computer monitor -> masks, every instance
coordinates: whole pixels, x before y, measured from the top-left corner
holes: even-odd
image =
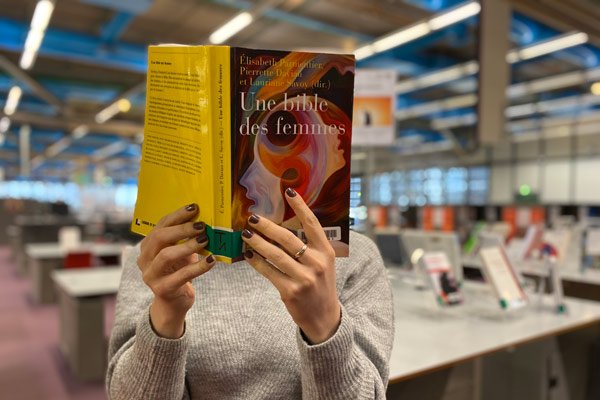
[[[397,266],[410,266],[410,263],[408,259],[403,245],[402,244],[402,240],[399,232],[387,232],[384,231],[380,232],[375,232],[375,241],[383,258],[386,265]]]
[[[490,231],[483,231],[478,234],[479,249],[490,247],[500,247],[504,248],[504,237],[501,233]]]
[[[462,261],[458,237],[455,232],[433,232],[409,229],[401,231],[402,242],[409,258],[419,249],[425,252],[435,252],[440,251],[446,254],[454,270],[454,275],[459,282],[463,281]]]

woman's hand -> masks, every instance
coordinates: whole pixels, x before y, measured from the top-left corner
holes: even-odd
[[[195,290],[190,281],[208,271],[214,265],[215,261],[212,255],[200,260],[197,253],[207,245],[208,238],[205,232],[205,223],[192,221],[198,213],[198,205],[191,204],[163,217],[152,231],[141,242],[141,251],[137,263],[141,271],[145,284],[149,286],[154,294],[154,299],[150,309],[150,316],[153,328],[159,336],[169,338],[180,338],[184,332],[185,316],[195,301]]]
[[[314,344],[321,343],[330,338],[336,331],[341,319],[341,309],[336,290],[335,254],[318,220],[302,199],[293,189],[288,188],[285,197],[301,223],[308,241],[306,245],[293,233],[265,218],[253,215],[249,219],[250,226],[267,238],[279,244],[280,248],[249,230],[244,230],[242,234],[243,240],[255,251],[249,250],[245,253],[245,259],[277,288],[288,311],[309,341]]]

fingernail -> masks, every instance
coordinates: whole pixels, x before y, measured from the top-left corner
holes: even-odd
[[[206,257],[206,262],[209,264],[213,263],[215,261],[215,257],[214,259],[213,255],[208,255],[210,256]]]
[[[249,250],[246,250],[244,253],[244,257],[250,259],[248,258],[252,258],[254,254],[253,251]]]
[[[244,229],[242,233],[242,236],[249,239],[250,238],[253,236],[253,232],[247,229]]]
[[[200,234],[196,239],[196,241],[200,244],[202,244],[208,241],[208,238],[206,234]]]
[[[196,210],[197,206],[195,203],[194,203],[187,205],[185,208],[185,210],[189,212],[194,211]]]
[[[193,224],[193,228],[196,230],[203,230],[205,226],[204,222],[196,222]]]
[[[291,188],[287,188],[285,192],[286,192],[286,194],[290,197],[295,197],[297,193],[296,192],[295,190]]]
[[[259,222],[259,217],[257,215],[253,214],[249,217],[249,222],[253,224],[255,224]]]

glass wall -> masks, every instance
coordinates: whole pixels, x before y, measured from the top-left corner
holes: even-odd
[[[484,166],[470,167],[434,168],[387,172],[373,175],[369,181],[369,203],[379,205],[419,206],[430,205],[483,205],[487,203],[489,194],[489,167]]]

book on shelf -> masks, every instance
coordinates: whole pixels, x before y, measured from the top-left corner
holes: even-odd
[[[353,93],[355,62],[353,55],[246,49],[224,46],[193,46],[164,45],[149,47],[145,123],[136,205],[131,230],[142,235],[148,234],[161,217],[188,203],[197,203],[200,209],[198,219],[206,222],[209,244],[205,253],[213,253],[219,261],[232,262],[242,259],[243,247],[241,232],[247,225],[247,218],[253,213],[270,219],[305,239],[301,225],[284,198],[285,188],[292,187],[299,193],[320,221],[338,256],[349,256],[349,210]]]

